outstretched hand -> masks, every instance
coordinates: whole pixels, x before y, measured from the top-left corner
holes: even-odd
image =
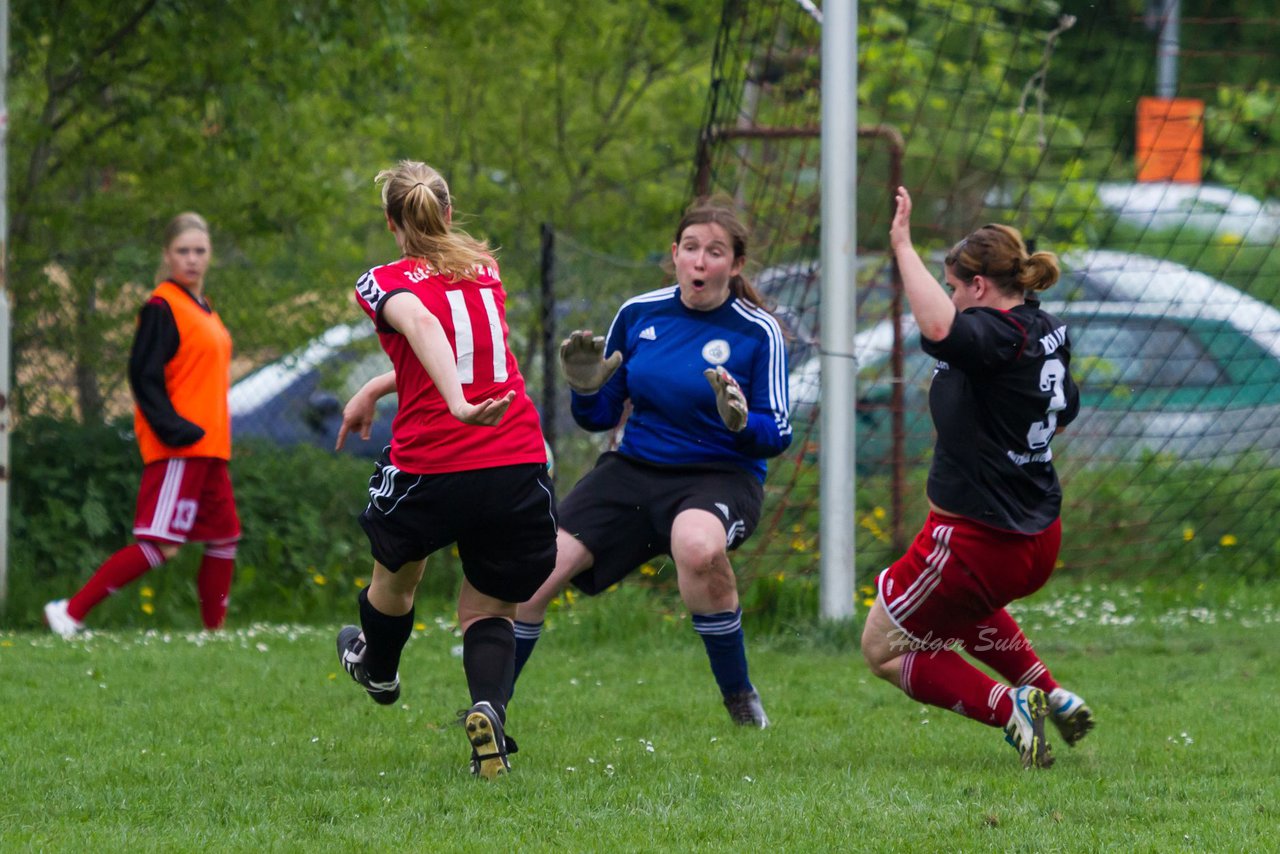
[[[368,440],[371,435],[372,425],[375,417],[377,398],[366,394],[361,391],[353,396],[346,405],[343,411],[343,419],[338,431],[334,451],[341,450],[349,433],[357,433],[362,440]]]
[[[450,409],[453,416],[464,423],[477,426],[494,426],[499,424],[515,397],[515,392],[511,391],[501,398],[489,398],[477,404],[472,404],[465,401]]]
[[[912,209],[912,201],[909,193],[905,187],[899,186],[896,193],[896,210],[889,230],[890,246],[895,251],[912,245],[910,230],[910,216]]]
[[[748,407],[740,386],[730,373],[722,366],[704,369],[704,374],[715,393],[717,410],[722,420],[730,431],[736,433],[744,429],[748,419]]]
[[[605,343],[604,337],[593,336],[590,330],[577,330],[561,343],[560,356],[562,371],[568,385],[575,391],[582,394],[592,394],[598,391],[611,377],[623,361],[622,352],[616,351],[607,359],[603,358]]]

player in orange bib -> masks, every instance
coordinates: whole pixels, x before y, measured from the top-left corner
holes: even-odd
[[[111,555],[72,598],[49,602],[44,609],[45,621],[54,632],[67,639],[82,631],[86,615],[106,597],[174,556],[184,542],[199,541],[205,544],[197,581],[203,625],[213,631],[224,623],[236,549],[241,532],[228,470],[231,447],[228,401],[232,340],[204,293],[204,278],[212,257],[208,225],[200,215],[188,212],[174,217],[165,230],[159,283],[141,310],[129,362],[129,378],[135,401],[135,429],[144,465],[133,530],[136,542]]]

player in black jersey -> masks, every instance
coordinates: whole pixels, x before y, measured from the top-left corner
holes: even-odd
[[[1048,767],[1053,760],[1043,725],[1050,719],[1071,746],[1093,727],[1093,713],[1080,697],[1058,685],[1004,606],[1041,588],[1055,568],[1061,536],[1061,489],[1052,462],[1051,438],[1077,416],[1080,396],[1070,373],[1071,343],[1067,324],[1043,310],[1030,295],[1054,284],[1060,275],[1056,256],[1048,251],[1029,254],[1018,230],[1002,225],[985,225],[956,244],[944,259],[947,294],[930,273],[911,243],[911,198],[901,187],[889,236],[925,352],[938,359],[928,398],[937,436],[927,487],[930,511],[924,527],[905,555],[878,576],[878,596],[868,616],[862,639],[863,653],[872,671],[918,701],[946,708],[1005,731],[1006,738],[1020,753],[1024,767]],[[962,650],[995,671],[1010,684],[997,683],[958,654]]]

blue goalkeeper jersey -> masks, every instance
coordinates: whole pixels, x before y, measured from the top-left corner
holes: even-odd
[[[783,334],[776,320],[767,312],[733,296],[714,311],[691,310],[681,303],[678,284],[632,298],[619,309],[606,337],[605,356],[621,351],[624,359],[619,369],[596,394],[572,393],[571,409],[576,422],[588,431],[604,431],[618,425],[628,398],[633,405],[618,452],[630,458],[661,465],[733,465],[750,471],[763,482],[766,472],[765,459],[778,455],[789,446],[792,435],[789,415],[787,362]],[[736,435],[727,428],[717,412],[715,394],[703,371],[721,365],[737,380],[749,405],[747,426]]]

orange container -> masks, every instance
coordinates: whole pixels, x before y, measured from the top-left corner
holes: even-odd
[[[1137,180],[1141,182],[1164,181],[1199,183],[1202,175],[1204,103],[1201,99],[1142,97],[1137,104],[1136,143]]]

